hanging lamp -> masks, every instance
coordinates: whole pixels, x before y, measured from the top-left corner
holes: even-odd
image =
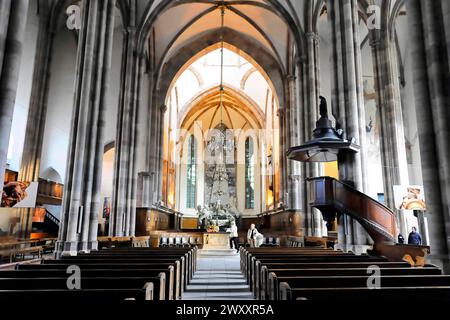
[[[321,117],[316,123],[316,127],[313,132],[313,139],[304,143],[303,145],[292,147],[287,151],[287,156],[289,159],[304,162],[328,162],[337,161],[339,156],[346,153],[356,153],[360,151],[360,146],[356,145],[353,138],[349,140],[343,139],[343,134],[342,129],[337,130],[332,127],[331,119],[329,120],[328,115],[326,99],[320,96],[320,104],[319,108]]]

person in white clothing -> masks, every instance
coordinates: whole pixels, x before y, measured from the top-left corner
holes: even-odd
[[[250,247],[259,247],[260,243],[261,245],[261,240],[263,237],[261,233],[256,229],[255,224],[251,224],[247,234],[247,238],[248,242],[250,245]]]
[[[235,248],[238,253],[239,251],[239,244],[238,229],[235,222],[233,220],[231,223],[231,227],[226,231],[230,233],[230,249],[233,249],[233,243],[234,245],[234,250]]]

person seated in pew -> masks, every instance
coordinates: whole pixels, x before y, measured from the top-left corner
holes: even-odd
[[[248,242],[252,248],[259,247],[261,244],[264,238],[262,234],[257,230],[255,224],[252,224],[251,223],[250,228],[247,233],[247,238]]]

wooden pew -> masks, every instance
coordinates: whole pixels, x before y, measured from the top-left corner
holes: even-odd
[[[158,268],[165,269],[170,267],[168,266],[173,266],[175,270],[175,295],[176,299],[181,299],[183,291],[183,285],[184,277],[182,271],[180,267],[180,262],[176,261],[175,263],[133,263],[133,264],[124,262],[116,263],[117,262],[105,263],[79,263],[75,264],[81,269],[82,274],[84,274],[85,270],[116,270],[114,269],[123,270],[148,269],[154,268]],[[16,265],[17,270],[63,270],[67,270],[68,266],[73,265],[72,263],[67,264],[59,263],[54,264],[47,263],[38,265],[30,264]]]
[[[365,284],[370,275],[367,271],[369,266],[376,265],[382,270],[386,269],[398,276],[400,274],[409,275],[412,282],[409,286],[420,287],[426,287],[426,281],[417,279],[428,273],[430,277],[438,276],[434,278],[429,278],[433,284],[443,287],[450,286],[448,278],[440,276],[441,272],[438,268],[430,265],[418,272],[406,262],[387,262],[386,257],[348,254],[336,251],[330,255],[330,251],[320,250],[277,250],[273,251],[267,250],[249,250],[243,249],[240,254],[244,262],[241,267],[245,269],[247,278],[256,298],[263,299],[277,299],[280,294],[279,289],[279,282],[285,282],[289,288],[301,289],[308,284],[316,289],[313,284],[313,280],[305,280],[306,284],[298,288],[297,277],[305,278],[314,276],[314,272],[321,273],[323,278],[330,277],[348,279],[344,287],[354,287],[361,286],[362,280]],[[402,287],[406,280],[402,279],[397,282],[392,275],[387,281],[387,285]],[[280,275],[271,270],[279,270],[283,273],[285,269],[291,271],[291,275]],[[337,282],[328,285],[333,288],[338,287]],[[310,274],[306,275],[298,275],[304,271]],[[322,280],[322,287],[326,285],[326,280]],[[410,270],[414,270],[412,275]],[[292,291],[284,290],[289,293]]]
[[[270,294],[269,300],[278,300],[281,296],[279,284],[286,283],[292,288],[357,288],[359,287],[364,288],[368,287],[369,274],[361,275],[358,276],[354,274],[350,276],[345,276],[338,272],[333,275],[321,276],[278,276],[274,273],[270,273],[268,290]],[[377,278],[380,280],[380,287],[415,287],[438,286],[450,286],[450,276],[444,275],[427,275],[423,274],[419,275],[411,275],[404,274],[400,275],[383,275]]]
[[[129,258],[125,257],[117,256],[112,257],[104,257],[106,258],[98,257],[74,257],[58,260],[50,260],[42,261],[43,264],[60,264],[69,265],[73,264],[75,265],[96,264],[101,263],[105,264],[110,263],[123,263],[136,264],[145,263],[149,264],[156,263],[174,263],[177,261],[179,261],[181,267],[180,271],[176,270],[176,272],[180,272],[180,280],[184,290],[185,290],[189,280],[190,268],[186,266],[184,258],[178,259],[175,257],[160,257],[158,256],[154,257],[146,256]]]
[[[142,289],[147,283],[152,283],[152,300],[165,300],[166,290],[166,274],[162,272],[155,277],[128,277],[124,278],[120,277],[80,277],[80,290],[85,289]],[[68,290],[67,283],[68,278],[67,277],[34,278],[0,278],[0,290],[23,290],[46,289],[51,290],[58,289],[64,289]]]
[[[111,279],[120,278],[135,278],[150,279],[153,277],[157,277],[160,273],[164,273],[166,281],[164,297],[169,300],[173,300],[176,296],[174,273],[174,267],[170,266],[165,269],[86,269],[82,270],[82,279],[87,278],[107,278]],[[0,284],[3,279],[21,279],[25,281],[34,278],[65,278],[67,281],[68,275],[65,269],[54,270],[52,269],[31,269],[27,270],[8,270],[0,271]],[[81,288],[85,288],[82,284]]]
[[[67,281],[71,273],[67,273],[68,267],[75,265],[81,269],[81,290],[74,290],[88,292],[87,295],[96,295],[100,291],[111,292],[111,298],[120,300],[129,298],[138,299],[181,299],[183,290],[192,276],[195,268],[196,248],[171,248],[167,250],[162,249],[146,248],[114,248],[87,253],[83,253],[76,256],[65,256],[58,260],[46,260],[39,264],[25,264],[16,266],[16,270],[9,270],[5,272],[0,272],[0,289],[7,300],[17,298],[17,292],[21,291],[29,299],[36,297],[32,291],[40,292],[45,291],[51,296],[57,291],[63,296],[72,296],[76,299],[84,300],[80,295],[72,293],[66,293],[67,289]]]
[[[128,261],[131,263],[154,262],[169,262],[176,261],[180,259],[183,272],[184,276],[184,286],[186,287],[188,283],[192,278],[194,272],[193,270],[194,268],[190,256],[186,255],[184,257],[180,258],[180,255],[172,254],[157,254],[152,255],[148,254],[135,254],[129,255],[113,254],[107,255],[103,254],[101,255],[94,254],[90,255],[83,255],[67,257],[64,257],[60,260],[48,260],[43,263],[53,263],[53,261],[59,261],[57,263],[64,263],[68,262],[73,263],[92,262],[111,261]]]
[[[367,268],[374,265],[378,266],[381,270],[386,268],[393,269],[395,268],[400,269],[409,269],[410,265],[405,262],[383,262],[381,261],[374,264],[373,262],[325,262],[310,264],[312,263],[266,263],[260,266],[259,276],[255,281],[255,290],[261,299],[265,299],[264,294],[269,286],[269,272],[275,272],[272,270],[277,270],[277,272],[285,270],[289,270],[293,272],[298,271],[314,269],[319,270],[325,270],[329,269],[340,270],[347,270],[350,274],[352,269],[364,269],[367,275]],[[330,270],[330,274],[332,274]]]
[[[272,250],[268,251],[264,250],[253,250],[241,249],[241,271],[246,274],[252,259],[252,257],[267,257],[284,256],[288,257],[295,256],[306,256],[311,257],[315,255],[319,255],[321,256],[325,255],[327,256],[331,255],[336,256],[356,256],[352,253],[343,253],[340,251],[335,251],[328,249],[310,249],[304,250],[304,248],[283,248],[283,250],[277,251]],[[368,257],[367,255],[364,256]]]
[[[261,253],[257,252],[249,253],[244,254],[244,260],[242,268],[243,275],[249,275],[251,268],[252,263],[255,259],[270,258],[276,258],[274,257],[283,258],[296,258],[294,257],[302,258],[306,257],[310,258],[327,256],[340,256],[338,257],[344,256],[337,253],[329,251],[325,252],[316,252],[313,251],[309,252],[293,252],[281,254],[273,253],[275,252],[269,253]],[[347,255],[345,256],[354,256],[353,254]]]
[[[56,289],[51,290],[45,289],[21,290],[0,290],[0,300],[4,303],[21,301],[19,302],[53,301],[51,303],[57,303],[70,301],[72,303],[80,302],[96,304],[100,302],[107,302],[109,303],[118,302],[131,299],[141,301],[152,299],[152,283],[148,283],[147,286],[141,289],[86,289],[78,290]]]
[[[112,248],[96,251],[89,253],[79,253],[76,257],[93,256],[115,256],[117,255],[126,257],[146,255],[158,255],[185,254],[185,259],[186,263],[189,267],[190,272],[189,273],[187,279],[191,280],[195,271],[197,267],[197,250],[196,246],[191,248],[126,248],[128,249],[120,248]]]
[[[12,263],[16,257],[20,255],[23,257],[28,254],[30,254],[39,258],[41,258],[43,250],[43,246],[30,246],[32,247],[16,248],[15,248],[0,250],[0,261],[4,259],[4,257],[8,257],[10,263]]]
[[[450,301],[450,286],[416,287],[391,287],[376,289],[363,288],[359,287],[355,288],[291,288],[288,283],[284,282],[280,284],[280,296],[281,300],[303,300],[320,302],[327,301],[360,301],[383,302],[402,301],[406,303],[421,302],[419,303],[430,302],[446,302]]]
[[[253,257],[247,271],[250,287],[254,291],[256,296],[256,285],[259,281],[260,269],[262,264],[279,262],[280,263],[304,263],[308,264],[315,263],[346,262],[369,262],[373,264],[387,261],[385,260],[387,259],[380,257],[358,256],[352,255],[337,256],[333,255],[310,255],[306,256],[291,256],[287,258],[283,257],[278,258],[272,257],[267,258]]]

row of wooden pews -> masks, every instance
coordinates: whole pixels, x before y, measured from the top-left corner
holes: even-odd
[[[65,256],[58,260],[42,260],[40,264],[21,264],[16,266],[16,270],[6,270],[0,271],[0,301],[15,301],[43,299],[51,299],[71,301],[109,301],[136,300],[177,300],[181,298],[196,269],[197,247],[191,248],[112,248],[86,253],[80,253],[76,256]],[[79,270],[79,279],[76,278]]]
[[[240,252],[241,262],[241,269],[256,298],[262,300],[305,300],[314,302],[327,300],[357,300],[361,301],[380,300],[407,300],[450,301],[450,276],[443,275],[441,270],[433,265],[426,265],[422,267],[412,267],[407,261],[391,262],[381,256],[357,255],[329,249],[304,247],[300,248],[241,248]]]

